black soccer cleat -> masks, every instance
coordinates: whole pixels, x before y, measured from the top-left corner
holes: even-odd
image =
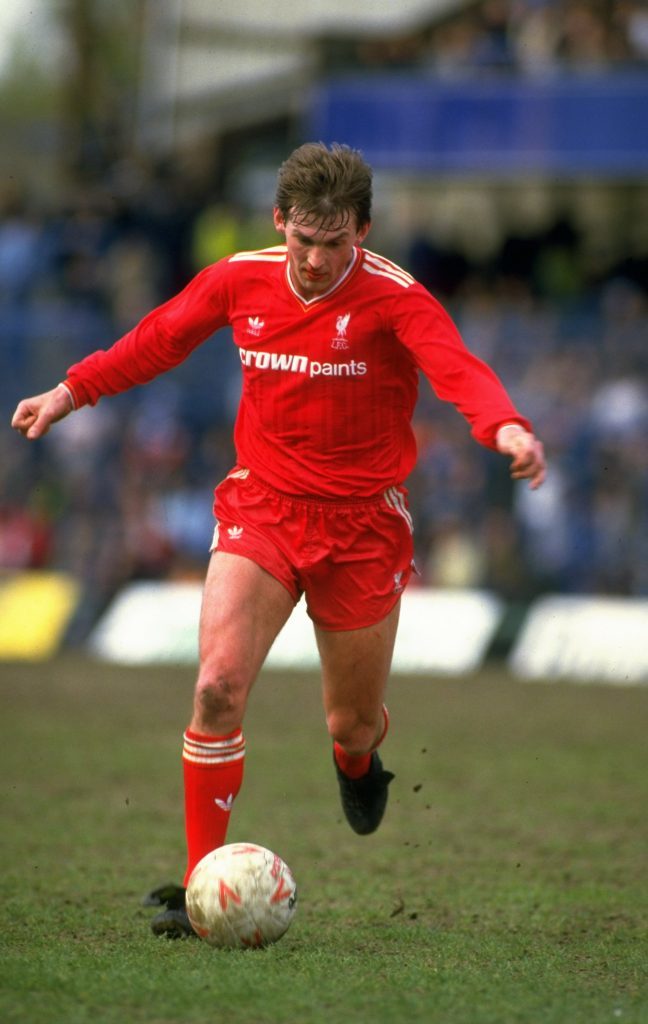
[[[182,908],[177,910],[169,909],[165,910],[156,915],[151,921],[150,926],[154,934],[158,936],[164,936],[170,939],[181,939],[195,937],[197,936],[191,925],[186,909]]]
[[[152,891],[143,899],[143,906],[165,907],[165,909],[156,914],[151,921],[151,929],[155,935],[162,936],[172,939],[179,939],[196,936],[188,917],[185,902],[185,887],[173,884],[168,884]]]
[[[384,770],[378,753],[373,751],[368,773],[357,779],[350,778],[341,770],[334,759],[343,810],[347,820],[351,827],[357,834],[366,835],[375,831],[381,823],[387,804],[389,784],[395,776],[391,772]]]
[[[159,907],[164,906],[168,909],[179,909],[185,907],[185,895],[186,891],[184,887],[173,883],[169,883],[153,890],[145,896],[142,902],[142,906],[155,907]]]

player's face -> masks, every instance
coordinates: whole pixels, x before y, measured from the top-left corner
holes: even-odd
[[[285,235],[290,272],[293,284],[304,298],[310,299],[325,293],[336,284],[351,262],[354,246],[361,243],[368,233],[369,225],[357,226],[354,215],[342,226],[324,230],[318,222],[304,223],[289,217],[286,221],[279,210],[275,208],[274,215],[275,228]]]

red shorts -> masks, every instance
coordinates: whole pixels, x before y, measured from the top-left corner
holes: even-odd
[[[350,630],[372,625],[382,620],[393,608],[409,580],[413,569],[412,521],[407,507],[405,487],[395,486],[370,499],[349,500],[342,502],[288,496],[271,488],[248,470],[236,467],[215,490],[214,512],[217,522],[212,549],[248,557],[285,585],[296,603],[305,593],[308,613],[316,624],[330,631]]]

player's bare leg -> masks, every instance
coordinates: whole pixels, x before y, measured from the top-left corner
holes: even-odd
[[[275,638],[292,611],[294,602],[287,590],[273,577],[248,558],[216,551],[212,556],[205,583],[200,622],[200,663],[191,722],[184,736],[183,755],[187,863],[183,886],[166,886],[153,891],[147,899],[148,905],[166,906],[150,923],[154,933],[175,938],[193,934],[185,909],[184,891],[194,866],[211,850],[224,844],[233,802],[242,784],[245,752],[242,724],[249,693]]]
[[[195,690],[193,714],[190,729],[197,732],[223,734],[241,726],[249,692],[276,637],[292,612],[294,605],[292,597],[281,583],[250,559],[227,553],[216,551],[212,556],[205,583],[201,613],[199,638],[200,666]]]
[[[275,638],[292,611],[294,602],[287,590],[272,576],[248,558],[217,551],[212,556],[205,583],[200,623],[200,667],[195,689],[192,719],[184,737],[183,758],[185,782],[185,816],[187,832],[188,860],[185,883],[198,860],[211,850],[224,843],[232,804],[242,784],[245,749],[242,725],[249,693]]]
[[[398,603],[384,620],[368,628],[331,633],[316,626],[316,636],[322,665],[323,699],[328,729],[334,743],[334,756],[344,812],[351,827],[361,835],[375,831],[383,817],[392,774],[384,771],[377,749],[387,731],[388,720],[384,700],[398,624],[399,608]]]

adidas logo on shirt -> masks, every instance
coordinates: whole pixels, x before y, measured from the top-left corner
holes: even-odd
[[[252,317],[248,317],[248,322],[247,333],[257,337],[260,335],[265,323],[260,317],[256,316]]]

